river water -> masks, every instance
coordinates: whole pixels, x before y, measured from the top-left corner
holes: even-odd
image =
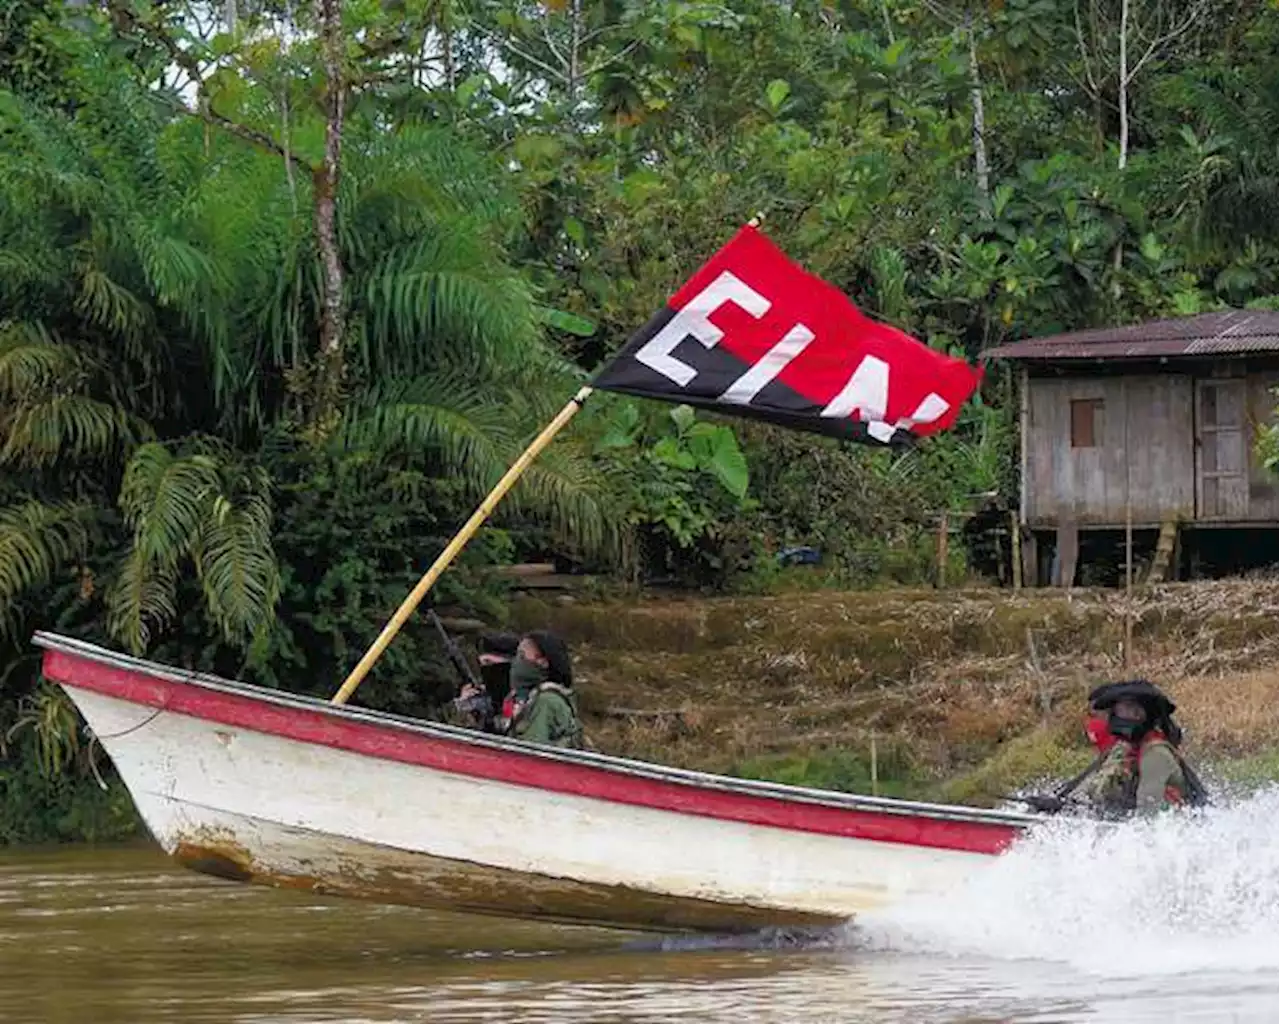
[[[666,939],[374,906],[222,883],[178,869],[151,847],[0,851],[0,1020],[7,1022],[310,1024],[314,1022],[661,1022],[672,1021],[1010,1024],[1280,1021],[1280,801],[1274,789],[1203,816],[1107,830],[1063,823],[998,859],[949,899],[896,908],[817,939],[769,933],[740,939]]]

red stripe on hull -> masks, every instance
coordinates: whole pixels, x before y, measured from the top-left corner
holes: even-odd
[[[308,708],[290,708],[240,695],[127,670],[52,649],[44,655],[44,676],[64,684],[142,705],[262,733],[392,761],[548,791],[711,818],[835,836],[986,854],[1002,853],[1020,832],[1016,827],[995,823],[977,823],[820,805],[629,775],[595,766],[551,760],[514,750],[496,750],[440,736],[429,736],[406,729],[345,718]]]

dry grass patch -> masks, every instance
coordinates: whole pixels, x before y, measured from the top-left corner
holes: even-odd
[[[1239,755],[1276,747],[1280,739],[1280,667],[1274,664],[1268,668],[1227,674],[1186,678],[1170,681],[1165,688],[1178,705],[1177,718],[1188,732],[1189,749],[1202,755],[1209,751],[1216,755]]]
[[[1122,656],[1125,597],[1114,591],[901,590],[714,599],[687,598],[558,606],[524,602],[517,611],[520,626],[544,625],[563,633],[574,647],[587,732],[599,748],[620,755],[718,772],[749,764],[845,764],[844,755],[863,760],[871,733],[882,743],[912,749],[912,771],[920,780],[968,780],[967,797],[993,796],[1022,772],[1055,770],[1088,757],[1079,731],[1086,693],[1099,682],[1143,676],[1170,690],[1190,736],[1189,751],[1197,760],[1274,752],[1277,744],[1277,583],[1247,580],[1145,587],[1132,597],[1135,649],[1127,671]]]

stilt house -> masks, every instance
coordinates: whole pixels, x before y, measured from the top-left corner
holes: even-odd
[[[1147,579],[1176,578],[1214,568],[1227,572],[1276,562],[1278,497],[1276,478],[1253,454],[1258,430],[1275,421],[1280,315],[1274,311],[1226,311],[1115,328],[1104,328],[1021,341],[989,350],[983,356],[1014,361],[1021,370],[1021,478],[1020,515],[1025,582],[1070,586],[1097,560],[1115,567],[1117,546],[1130,530]]]

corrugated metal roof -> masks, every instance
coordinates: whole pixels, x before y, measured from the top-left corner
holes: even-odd
[[[1231,310],[1112,328],[1093,329],[1016,342],[982,352],[982,358],[1003,358],[1021,360],[1117,359],[1280,352],[1280,312],[1269,310]]]

